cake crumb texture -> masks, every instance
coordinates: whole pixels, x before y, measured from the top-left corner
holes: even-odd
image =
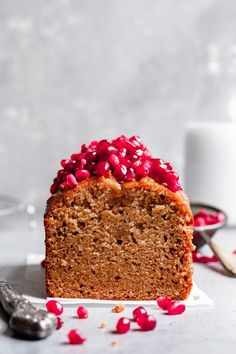
[[[46,284],[48,296],[55,297],[120,300],[154,300],[159,296],[167,296],[173,299],[180,300],[186,299],[192,289],[192,216],[186,196],[181,191],[173,193],[164,186],[157,183],[150,178],[143,178],[142,180],[120,184],[113,178],[99,177],[81,181],[76,188],[58,194],[48,206],[44,218],[46,234]]]

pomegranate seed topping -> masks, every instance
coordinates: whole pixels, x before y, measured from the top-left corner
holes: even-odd
[[[83,306],[79,306],[77,310],[77,314],[79,319],[84,319],[88,318],[88,310]]]
[[[142,315],[148,314],[147,313],[147,312],[145,308],[141,306],[138,307],[133,310],[133,318],[135,322],[139,316],[140,317]]]
[[[155,318],[152,315],[144,314],[140,316],[139,316],[136,321],[138,325],[142,331],[146,331],[153,330],[156,326],[157,323]]]
[[[125,165],[124,164],[120,164],[118,165],[114,168],[114,172],[113,173],[115,178],[120,181],[124,181],[125,177],[127,173],[127,169]]]
[[[96,166],[94,171],[95,175],[100,176],[108,176],[110,168],[110,164],[109,163],[105,161],[100,161],[102,162],[99,162]]]
[[[118,320],[118,321],[116,325],[116,332],[120,334],[122,334],[127,333],[130,329],[130,322],[128,318],[122,317]]]
[[[169,315],[175,315],[182,314],[185,310],[185,304],[175,301],[172,301],[168,306],[167,311]]]
[[[58,330],[63,326],[63,322],[61,318],[59,317],[57,317],[57,323],[56,330]]]
[[[82,169],[78,169],[77,171],[76,169],[75,175],[78,181],[80,181],[90,177],[90,172],[87,170]]]
[[[86,338],[81,335],[76,329],[72,329],[74,330],[71,330],[68,334],[69,343],[72,344],[81,344],[85,342],[86,340]]]
[[[73,188],[74,187],[78,184],[76,178],[73,174],[69,174],[67,177],[67,182],[69,187]]]
[[[53,313],[57,316],[61,315],[63,312],[63,307],[61,303],[55,300],[49,300],[46,304],[47,311]]]
[[[82,144],[80,152],[71,154],[70,159],[65,159],[61,161],[62,170],[58,171],[57,179],[53,181],[51,188],[51,193],[55,194],[58,190],[62,191],[67,190],[76,186],[78,181],[94,176],[100,176],[109,177],[111,173],[120,183],[134,181],[146,177],[150,177],[173,192],[175,192],[182,189],[178,181],[179,177],[173,170],[171,164],[160,159],[153,159],[151,155],[146,147],[138,136],[133,136],[130,138],[123,135],[111,141],[105,140],[98,141],[93,141],[88,145]],[[215,215],[209,215],[207,223],[215,223],[217,219]]]
[[[171,299],[167,297],[161,297],[163,296],[157,298],[157,304],[161,309],[166,310],[167,310],[168,306],[171,302],[172,301]]]

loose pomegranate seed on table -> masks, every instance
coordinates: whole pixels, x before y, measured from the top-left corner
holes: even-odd
[[[182,314],[185,310],[186,309],[185,304],[177,301],[173,301],[168,305],[167,309],[168,315],[177,315]]]
[[[70,331],[67,336],[68,336],[69,343],[72,344],[76,345],[76,344],[80,345],[78,344],[83,344],[86,340],[86,338],[79,333],[78,330],[74,329],[70,330]]]
[[[143,314],[138,317],[137,317],[136,321],[138,325],[142,331],[148,331],[152,330],[156,327],[157,323],[156,318],[155,320],[154,316],[146,314]]]
[[[55,300],[50,300],[46,303],[46,307],[47,311],[53,313],[57,316],[61,315],[63,312],[63,307],[61,303]]]
[[[145,308],[141,306],[138,307],[133,310],[133,317],[134,321],[136,321],[138,317],[142,315],[147,314],[147,312]]]
[[[130,321],[129,319],[125,317],[121,317],[117,322],[116,327],[116,331],[117,333],[122,334],[127,333],[130,329]]]
[[[57,323],[56,330],[58,330],[62,327],[64,322],[62,320],[60,317],[57,317]]]
[[[77,309],[77,314],[79,319],[84,319],[88,318],[88,310],[83,306],[79,306]]]
[[[167,310],[168,306],[171,302],[172,300],[170,298],[161,296],[157,298],[157,304],[161,309],[166,310]]]

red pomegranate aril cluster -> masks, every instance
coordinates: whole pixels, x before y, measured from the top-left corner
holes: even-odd
[[[185,304],[179,301],[174,301],[167,297],[158,297],[157,299],[157,303],[158,307],[167,312],[168,315],[177,315],[182,314],[185,310],[186,309]]]
[[[57,316],[61,315],[63,312],[63,307],[61,303],[55,300],[50,300],[46,303],[46,307],[47,311],[53,313]]]
[[[140,306],[133,310],[133,318],[140,328],[140,330],[145,331],[153,330],[156,326],[157,323],[155,318],[154,317],[154,316],[148,314],[146,309],[144,307]]]
[[[223,222],[225,217],[223,212],[215,213],[209,213],[204,209],[200,209],[194,216],[194,226],[198,226],[196,227],[210,225],[218,223]]]
[[[111,141],[105,140],[98,141],[93,141],[88,145],[82,144],[80,153],[73,153],[69,159],[63,159],[61,162],[62,169],[58,171],[57,176],[54,180],[49,192],[53,195],[60,191],[71,189],[77,186],[78,182],[93,176],[99,177],[101,176],[108,177],[112,175],[116,178],[119,183],[137,181],[145,177],[153,178],[157,182],[164,185],[174,193],[182,188],[178,181],[179,177],[173,170],[171,165],[160,159],[156,159],[152,158],[148,150],[141,140],[138,136],[127,137],[123,135]],[[52,198],[47,201],[52,201]]]

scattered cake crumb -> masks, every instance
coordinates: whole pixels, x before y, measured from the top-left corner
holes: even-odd
[[[125,310],[125,306],[123,304],[120,304],[116,305],[116,306],[112,308],[112,312],[115,313],[119,313]]]
[[[99,327],[101,329],[103,329],[107,327],[107,324],[104,322],[100,322]]]
[[[200,296],[198,295],[194,295],[193,298],[195,300],[199,300],[200,298]]]
[[[111,343],[111,347],[112,345],[113,347],[117,345],[117,343],[114,339]]]

